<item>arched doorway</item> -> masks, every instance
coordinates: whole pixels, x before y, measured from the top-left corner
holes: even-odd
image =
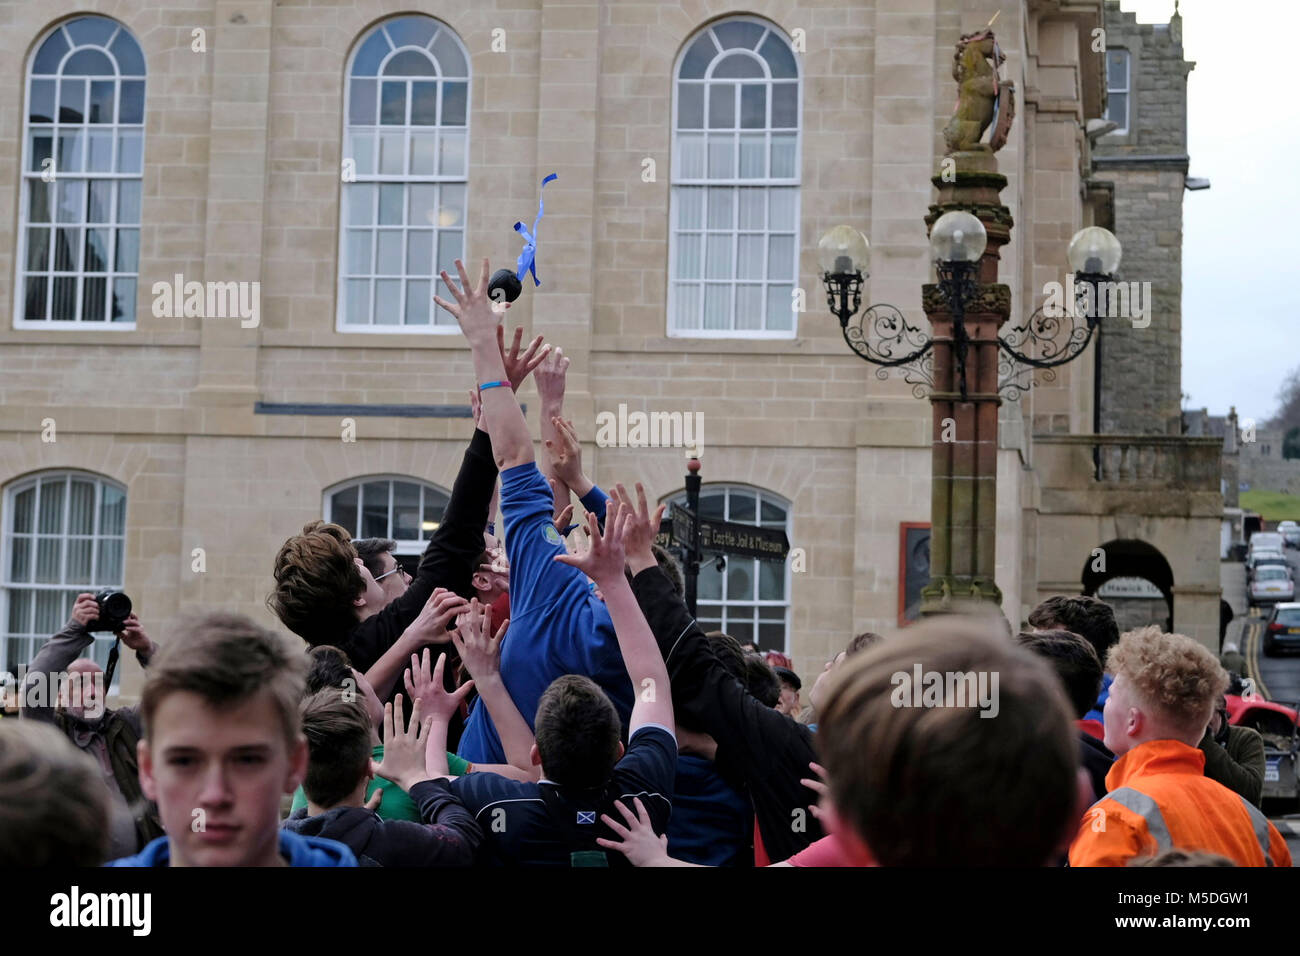
[[[1081,578],[1084,594],[1098,597],[1112,606],[1121,632],[1155,623],[1166,631],[1172,631],[1174,606],[1172,569],[1160,551],[1144,541],[1116,539],[1099,546],[1085,560]]]

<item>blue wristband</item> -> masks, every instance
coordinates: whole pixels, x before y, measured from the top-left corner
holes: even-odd
[[[479,391],[481,392],[485,390],[498,387],[509,386],[509,381],[493,381],[491,382],[483,383],[478,386]]]

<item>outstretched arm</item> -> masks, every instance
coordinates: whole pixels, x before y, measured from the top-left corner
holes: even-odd
[[[470,346],[481,403],[483,420],[492,439],[493,450],[498,468],[504,470],[534,461],[532,442],[524,416],[509,382],[505,360],[497,341],[499,318],[487,293],[490,265],[485,257],[477,285],[472,286],[462,260],[454,260],[460,279],[459,284],[444,271],[439,274],[456,301],[450,303],[435,295],[435,301],[456,318]],[[506,383],[499,386],[483,389],[483,385],[495,382]]]

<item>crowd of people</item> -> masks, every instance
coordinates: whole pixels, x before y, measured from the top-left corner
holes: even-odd
[[[397,565],[391,540],[353,540],[341,526],[313,521],[279,548],[268,606],[294,639],[236,613],[212,612],[186,620],[156,644],[133,614],[118,634],[147,675],[139,706],[105,709],[100,668],[83,657],[98,610],[93,594],[78,597],[66,628],[46,642],[29,666],[21,699],[57,675],[63,696],[22,707],[22,720],[0,720],[0,865],[221,866],[1060,866],[1191,865],[1290,866],[1287,844],[1259,810],[1265,762],[1258,733],[1229,725],[1222,702],[1229,678],[1212,653],[1192,639],[1151,627],[1120,634],[1112,610],[1096,597],[1053,597],[1036,608],[1018,636],[995,608],[935,616],[889,635],[857,634],[806,689],[783,655],[762,655],[722,632],[705,633],[686,606],[678,563],[654,541],[662,515],[639,484],[601,489],[585,474],[576,430],[562,411],[569,358],[541,342],[506,344],[485,261],[477,281],[442,276],[455,300],[437,302],[456,317],[471,349],[477,387],[470,393],[476,425],[447,505],[413,576]],[[540,460],[515,391],[531,374],[540,398]]]

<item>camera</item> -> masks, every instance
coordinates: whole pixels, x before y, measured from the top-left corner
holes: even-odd
[[[94,594],[100,616],[87,624],[87,630],[91,632],[109,631],[114,632],[121,630],[132,611],[132,601],[123,591],[111,588],[105,588]]]

